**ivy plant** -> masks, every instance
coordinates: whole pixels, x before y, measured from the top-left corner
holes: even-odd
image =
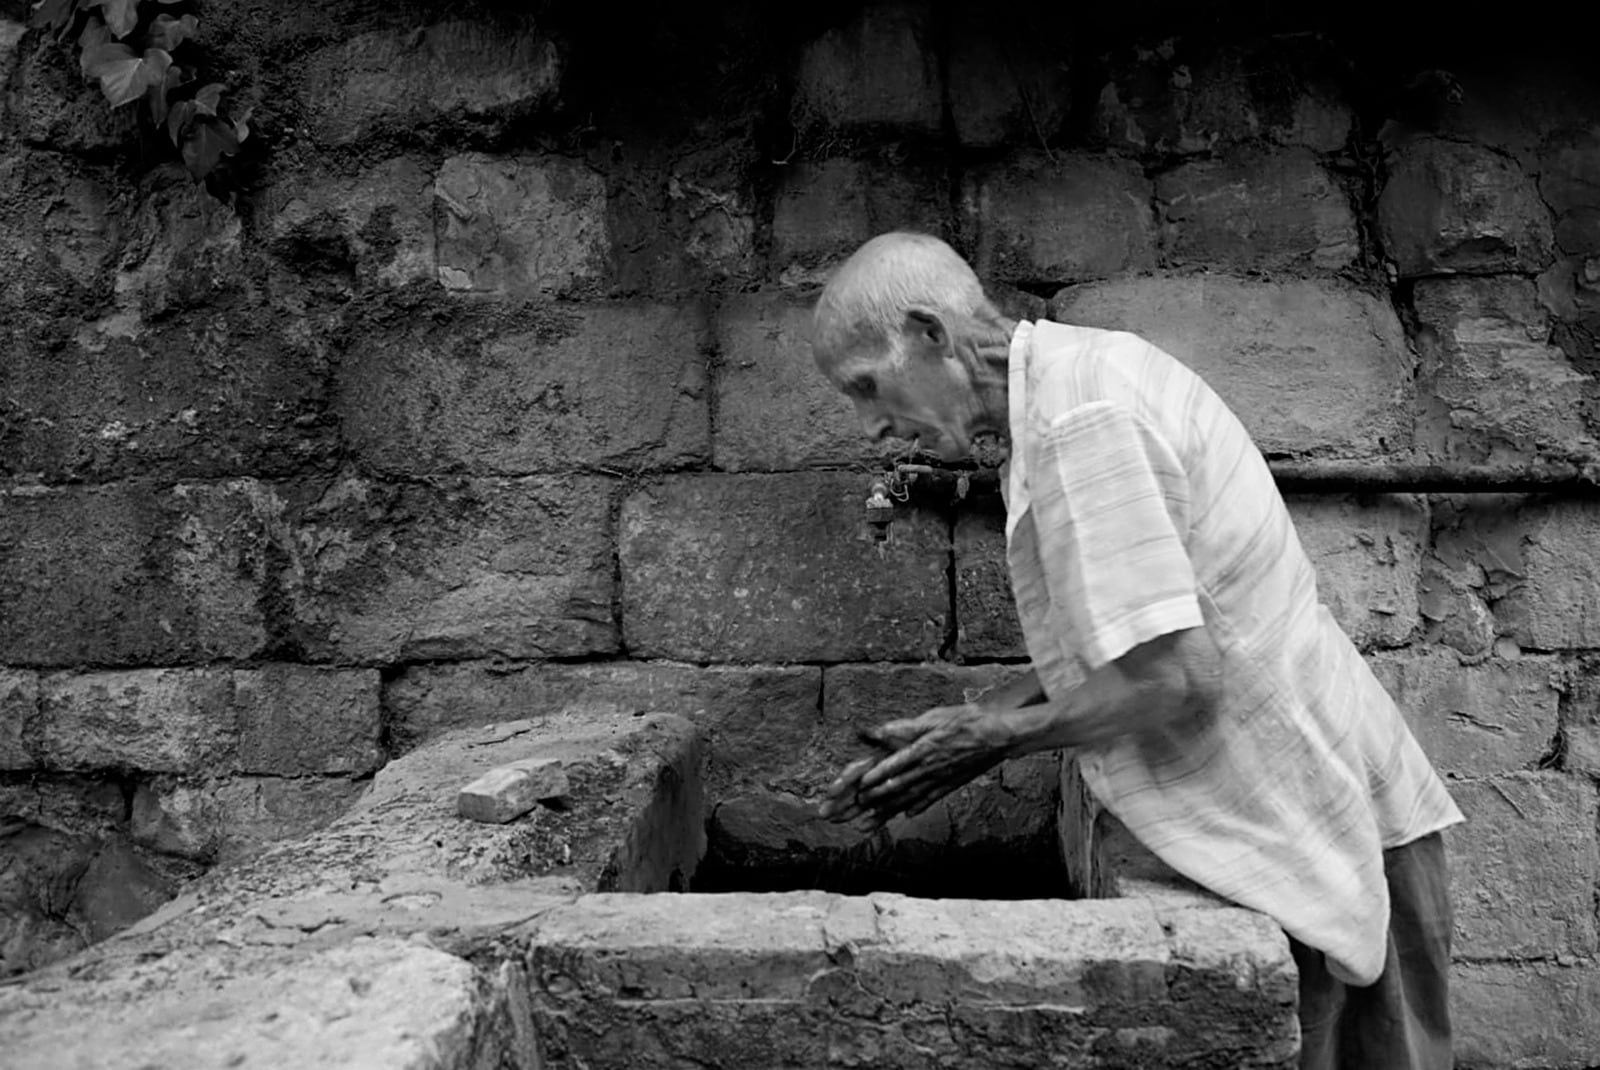
[[[248,108],[235,116],[222,106],[223,84],[204,81],[198,68],[186,60],[185,42],[196,36],[199,20],[194,11],[196,0],[41,0],[34,7],[32,22],[65,43],[75,39],[81,71],[87,80],[95,81],[113,109],[143,103],[143,116],[175,146],[191,174],[199,180],[212,173],[225,157],[235,154],[250,134]]]

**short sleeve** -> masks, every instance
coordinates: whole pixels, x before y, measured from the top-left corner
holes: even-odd
[[[1091,669],[1101,667],[1141,644],[1169,633],[1203,625],[1193,568],[1186,548],[1189,502],[1187,475],[1172,448],[1156,429],[1123,404],[1101,400],[1072,409],[1055,420],[1039,438],[1028,486],[1052,614],[1069,625],[1073,640]]]

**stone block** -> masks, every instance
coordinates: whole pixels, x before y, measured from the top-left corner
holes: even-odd
[[[870,159],[835,158],[816,161],[797,160],[780,170],[771,230],[771,273],[788,286],[820,285],[840,262],[872,236],[892,230],[907,230],[949,237],[948,177],[944,172],[905,162],[888,163]]]
[[[1418,584],[1424,543],[1428,534],[1428,514],[1419,499],[1396,495],[1371,498],[1294,497],[1288,501],[1296,533],[1316,572],[1319,598],[1359,648],[1393,647],[1405,644],[1419,624]]]
[[[704,461],[709,456],[709,404],[699,311],[684,306],[603,304],[574,309],[532,306],[508,313],[464,309],[436,320],[418,317],[377,327],[354,345],[339,371],[338,406],[346,439],[361,459],[380,471],[414,475],[450,471],[508,475],[570,471],[575,468],[627,470],[680,467]]]
[[[1103,85],[1089,115],[1091,140],[1117,152],[1189,155],[1207,153],[1250,142],[1307,148],[1320,153],[1338,152],[1346,145],[1354,121],[1336,70],[1343,57],[1316,52],[1321,43],[1275,39],[1263,47],[1227,47],[1213,52],[1186,49],[1181,41],[1169,40],[1156,47],[1112,57],[1109,80]]]
[[[926,511],[902,509],[886,542],[875,541],[863,518],[864,487],[857,473],[799,473],[782,476],[690,476],[669,478],[640,488],[623,501],[619,537],[625,646],[633,655],[710,662],[918,660],[935,657],[944,642],[949,610],[946,581],[950,542],[943,521]]]
[[[1452,783],[1450,791],[1468,822],[1447,834],[1456,938],[1452,953],[1463,958],[1543,958],[1593,954],[1596,949],[1595,886],[1600,870],[1596,841],[1597,798],[1595,784],[1586,778],[1551,772],[1507,774],[1486,779]]]
[[[969,170],[961,192],[962,228],[965,244],[974,250],[973,266],[981,277],[1006,281],[1068,283],[1146,270],[1155,266],[1155,231],[1151,208],[1151,184],[1133,162],[1085,156],[1022,154],[1000,163]]]
[[[1541,158],[1538,183],[1541,196],[1555,215],[1555,237],[1562,251],[1570,255],[1591,256],[1600,255],[1600,131],[1591,128],[1554,139],[1546,148]]]
[[[963,660],[1029,656],[1017,613],[1006,554],[1005,513],[997,500],[960,512],[954,528],[955,577],[956,653]]]
[[[1584,657],[1566,667],[1565,684],[1569,696],[1561,711],[1561,738],[1564,749],[1562,768],[1568,771],[1600,778],[1600,661],[1592,657]]]
[[[1432,451],[1447,459],[1515,463],[1536,456],[1593,458],[1600,450],[1585,412],[1597,394],[1595,378],[1576,367],[1552,340],[1550,318],[1531,279],[1499,278],[1419,279],[1414,290],[1425,389],[1437,416],[1418,431]]]
[[[716,384],[717,418],[713,454],[715,466],[728,471],[781,471],[852,463],[884,470],[907,448],[904,441],[878,443],[868,438],[849,400],[832,386],[816,367],[809,341],[810,307],[778,293],[730,295],[718,310],[715,331],[720,359]],[[870,481],[863,480],[863,500]]]
[[[74,775],[48,772],[35,769],[20,777],[0,777],[0,816],[12,816],[79,836],[98,837],[127,830],[127,803],[119,777],[109,774]]]
[[[1335,281],[1270,282],[1218,275],[1117,280],[1074,287],[1057,295],[1051,303],[1051,319],[1079,325],[1133,331],[1188,364],[1231,406],[1265,454],[1382,455],[1404,450],[1411,443],[1413,362],[1398,318],[1390,304]]]
[[[444,20],[420,29],[386,29],[363,33],[314,53],[308,60],[305,97],[312,137],[326,145],[344,145],[384,136],[400,138],[452,132],[495,137],[508,126],[547,111],[557,98],[563,63],[555,43],[525,24],[512,29],[490,22]]]
[[[37,674],[24,670],[0,668],[0,772],[32,769],[37,763],[30,738],[39,720],[39,687]]]
[[[302,271],[334,269],[351,272],[362,286],[386,290],[414,282],[437,282],[438,276],[434,210],[434,168],[418,157],[402,156],[383,161],[353,176],[294,173],[266,191],[257,210],[256,225],[276,253]]]
[[[456,293],[515,298],[568,295],[591,288],[604,273],[610,253],[604,179],[581,162],[559,156],[492,156],[476,152],[446,158],[435,182],[439,224],[437,235],[438,281],[446,290]]]
[[[110,288],[110,272],[125,225],[113,206],[113,179],[102,170],[62,155],[13,150],[0,157],[0,304],[22,310],[74,312],[74,320],[82,317],[86,302],[102,300]]]
[[[314,774],[368,774],[385,760],[379,741],[381,722],[379,675],[375,670],[322,669],[281,663],[257,669],[240,669],[233,672],[233,702],[240,731],[235,769],[247,773],[295,776]]]
[[[429,658],[579,656],[616,650],[610,525],[611,482],[601,476],[512,479],[440,479],[392,486],[347,477],[325,487],[285,487],[284,522],[293,532],[288,564],[276,577],[289,607],[286,641],[310,660],[373,665]]]
[[[1043,34],[1017,34],[1012,26],[1002,28],[988,12],[959,6],[949,12],[948,95],[955,136],[962,148],[990,148],[1019,143],[1055,143],[1072,106],[1070,69],[1066,50],[1060,39]]]
[[[570,783],[558,759],[528,759],[496,767],[462,788],[457,796],[457,810],[461,817],[483,823],[504,824],[526,813],[543,800],[559,799],[570,791]]]
[[[344,778],[292,778],[242,776],[213,780],[156,778],[140,783],[132,801],[131,834],[135,842],[147,848],[199,862],[218,864],[254,858],[269,843],[302,837],[326,825],[349,809],[363,791],[361,784]]]
[[[1185,163],[1159,176],[1155,183],[1163,260],[1169,264],[1215,267],[1238,272],[1334,273],[1352,265],[1360,254],[1360,237],[1349,197],[1309,149],[1241,150],[1222,158]]]
[[[794,758],[810,741],[820,717],[822,671],[814,666],[701,667],[663,662],[628,661],[611,663],[502,665],[496,664],[424,665],[408,667],[385,686],[385,706],[392,746],[404,751],[448,729],[502,720],[580,715],[628,716],[653,711],[687,717],[705,733],[710,754],[708,789],[716,796],[739,784],[774,786],[794,778]]]
[[[1436,769],[1451,777],[1476,777],[1531,768],[1548,752],[1558,730],[1560,669],[1550,658],[1531,658],[1464,665],[1453,650],[1415,649],[1373,657],[1368,663],[1393,698]]]
[[[792,121],[802,130],[814,127],[885,128],[936,136],[941,127],[942,112],[940,74],[927,9],[911,3],[890,3],[864,7],[850,23],[830,29],[805,46],[799,61],[791,110]]]
[[[8,354],[0,372],[0,472],[53,482],[102,481],[124,478],[179,479],[278,474],[324,461],[337,449],[337,429],[327,417],[329,386],[327,327],[289,309],[270,309],[229,302],[209,311],[175,313],[149,323],[122,311],[80,325],[69,338],[52,337],[45,324],[19,322],[13,334],[0,325],[0,342]]]
[[[1595,1065],[1600,1058],[1600,967],[1593,960],[1568,964],[1549,962],[1509,963],[1460,963],[1453,968],[1451,979],[1451,1009],[1456,1065],[1463,1070],[1498,1070],[1503,1067],[1574,1067]]]
[[[1500,597],[1492,606],[1499,630],[1508,633],[1524,648],[1539,650],[1584,649],[1600,646],[1600,562],[1593,551],[1600,533],[1600,512],[1591,501],[1571,500],[1529,506],[1499,521],[1486,517],[1472,544],[1473,557],[1492,572],[1489,593]]]
[[[129,236],[115,272],[114,287],[119,307],[152,319],[184,309],[204,307],[242,289],[245,260],[243,220],[233,207],[213,196],[176,162],[159,167],[142,183],[141,196],[128,222]]]
[[[261,600],[266,523],[257,508],[253,484],[181,485],[158,491],[133,482],[102,487],[32,488],[0,493],[0,663],[19,665],[144,665],[254,657],[266,647],[267,631]]]
[[[41,684],[40,760],[48,768],[60,770],[118,769],[170,773],[209,772],[228,768],[239,736],[231,672],[224,669],[141,669],[126,671],[44,675]]]
[[[1402,277],[1459,273],[1534,272],[1549,264],[1554,255],[1552,219],[1532,180],[1513,160],[1480,146],[1425,137],[1408,145],[1398,159],[1391,162],[1387,181],[1379,197],[1377,218],[1380,243]]]

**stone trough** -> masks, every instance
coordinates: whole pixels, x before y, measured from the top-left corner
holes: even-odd
[[[1062,1067],[1291,1067],[1296,1053],[1295,974],[1284,936],[1269,920],[1186,889],[1115,843],[1114,829],[1088,806],[1069,765],[1060,788],[1064,884],[1060,898],[976,899],[820,891],[691,892],[706,846],[706,747],[694,726],[674,716],[648,715],[525,720],[454,733],[388,764],[353,810],[321,832],[214,873],[140,924],[68,961],[0,987],[0,1051],[10,1068],[187,1067],[559,1068]],[[495,765],[535,758],[560,761],[570,794],[503,826],[458,818],[455,792]]]

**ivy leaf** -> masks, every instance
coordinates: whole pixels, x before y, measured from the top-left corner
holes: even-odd
[[[63,36],[70,27],[78,9],[78,0],[40,0],[35,4],[30,20],[31,26],[47,28],[59,36]]]
[[[240,144],[249,138],[251,132],[248,123],[254,108],[246,108],[244,112],[234,123],[235,133]]]
[[[215,116],[199,116],[195,120],[181,146],[182,156],[189,171],[196,178],[204,178],[219,164],[223,156],[235,154],[239,148],[239,139],[232,123]]]
[[[172,61],[169,53],[160,49],[148,49],[142,56],[124,43],[112,42],[86,50],[83,59],[85,75],[98,79],[104,94],[114,108],[138,99],[150,86],[163,84]]]
[[[115,37],[119,39],[127,37],[138,24],[138,0],[88,0],[88,7],[101,7],[107,25]]]
[[[217,110],[223,90],[223,85],[216,83],[210,83],[197,91],[194,98],[199,115],[216,117],[218,114]]]
[[[194,35],[197,29],[198,21],[195,15],[185,14],[182,18],[160,13],[153,21],[147,33],[146,42],[148,46],[162,49],[171,52],[186,39]]]
[[[169,137],[175,147],[182,147],[185,131],[195,117],[196,109],[193,100],[184,100],[170,106],[167,117],[166,126]]]
[[[168,96],[170,92],[182,84],[182,69],[175,64],[168,68],[164,80],[159,84],[150,86],[146,94],[146,99],[153,124],[159,128],[165,124],[169,110]]]
[[[80,48],[80,67],[85,77],[90,77],[88,58],[90,51],[100,45],[111,43],[111,35],[103,20],[97,16],[91,15],[86,21],[83,29],[79,35],[78,41]]]

